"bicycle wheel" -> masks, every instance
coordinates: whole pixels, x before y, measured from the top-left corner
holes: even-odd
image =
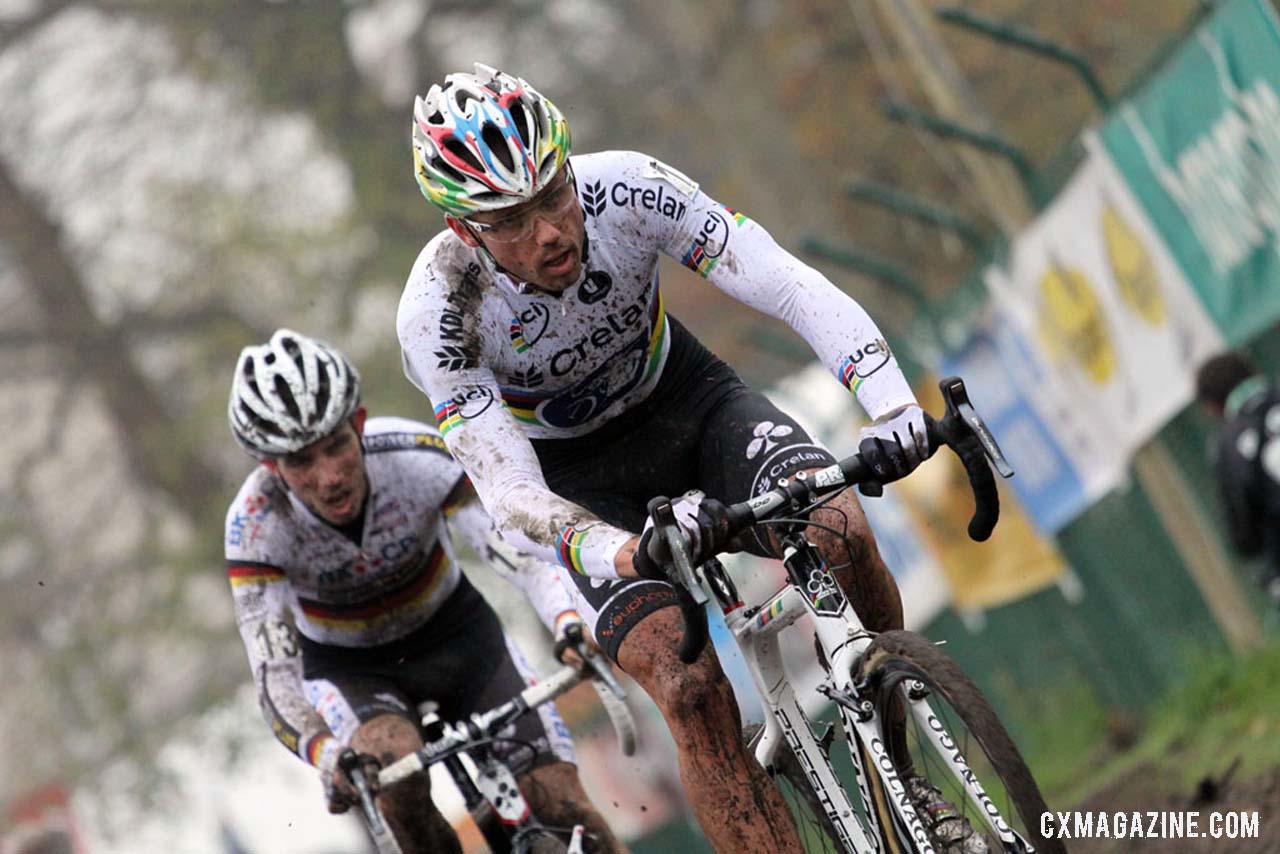
[[[912,774],[925,778],[960,815],[986,845],[933,842],[939,851],[982,851],[1024,854],[1028,849],[1019,843],[1002,841],[985,814],[967,796],[950,758],[960,755],[1006,823],[1039,854],[1066,854],[1064,843],[1040,836],[1040,816],[1049,810],[1020,753],[985,698],[958,665],[925,638],[912,632],[897,631],[880,634],[865,652],[858,666],[857,679],[867,679],[880,720],[887,722],[901,716],[904,704],[923,698],[933,714],[928,729],[915,714],[906,714],[905,728],[883,725],[886,749],[902,779]],[[875,788],[882,788],[877,774],[868,775]],[[951,738],[939,747],[939,731]],[[882,791],[876,799],[883,805]]]

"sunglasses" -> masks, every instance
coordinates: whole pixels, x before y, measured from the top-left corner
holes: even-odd
[[[489,223],[466,219],[467,224],[478,233],[500,243],[513,243],[523,241],[531,236],[537,219],[542,218],[555,225],[570,210],[576,197],[576,185],[571,167],[566,163],[559,184],[548,187],[539,198],[532,201],[529,207],[517,214]]]

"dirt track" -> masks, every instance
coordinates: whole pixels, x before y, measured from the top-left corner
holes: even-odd
[[[1074,840],[1067,843],[1072,854],[1235,854],[1280,854],[1280,767],[1267,774],[1244,781],[1227,780],[1224,784],[1206,780],[1200,791],[1170,796],[1167,785],[1148,769],[1136,769],[1075,808],[1082,811],[1103,811],[1111,814],[1154,811],[1198,812],[1198,831],[1207,834],[1212,812],[1258,811],[1260,836],[1253,839],[1202,838],[1194,839],[1153,839],[1149,838]]]

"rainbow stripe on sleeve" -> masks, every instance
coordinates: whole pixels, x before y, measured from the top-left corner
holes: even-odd
[[[307,748],[307,761],[313,766],[318,767],[320,758],[326,743],[333,739],[328,733],[321,733],[312,739]]]
[[[708,277],[718,262],[718,258],[711,257],[706,254],[702,246],[696,244],[691,246],[681,258],[681,264],[704,278]]]
[[[842,362],[839,369],[839,377],[840,381],[847,389],[856,394],[859,388],[865,380],[864,378],[857,376],[856,368],[855,364],[851,358],[847,357]]]
[[[558,549],[558,559],[560,564],[567,569],[583,575],[587,574],[583,560],[582,551],[587,535],[586,531],[578,531],[571,525],[567,525],[561,530]]]
[[[442,436],[446,435],[452,429],[457,426],[462,420],[457,404],[452,401],[446,401],[435,407],[434,412],[436,420]]]

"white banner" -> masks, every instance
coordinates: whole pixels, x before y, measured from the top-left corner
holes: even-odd
[[[1016,237],[1005,268],[989,267],[986,279],[999,310],[1032,344],[1051,373],[1036,380],[1040,388],[1025,390],[1052,431],[1061,424],[1054,412],[1069,411],[1072,435],[1062,437],[1061,445],[1084,456],[1073,460],[1095,487],[1123,473],[1130,456],[1192,399],[1195,367],[1224,343],[1161,240],[1104,153],[1092,145],[1090,155],[1052,205]],[[1092,436],[1080,435],[1081,422]]]

